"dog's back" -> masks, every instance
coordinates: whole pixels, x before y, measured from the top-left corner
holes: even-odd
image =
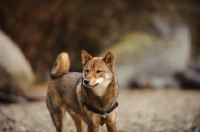
[[[80,113],[80,109],[76,95],[76,87],[81,78],[81,73],[77,72],[68,72],[70,63],[69,58],[67,53],[63,52],[58,56],[53,68],[52,69],[51,74],[51,78],[49,82],[46,100],[48,109],[53,112],[56,112],[56,108],[51,108],[55,106],[56,107],[65,105],[70,109],[77,113]]]
[[[58,78],[54,78],[49,81],[48,92],[51,92],[51,96],[50,96],[47,98],[55,97],[51,99],[51,103],[53,101],[55,104],[59,103],[60,106],[61,103],[65,103],[65,106],[66,104],[68,108],[73,109],[73,111],[77,113],[80,112],[80,108],[78,104],[78,101],[76,95],[76,87],[81,77],[81,73],[75,72],[71,72],[64,74],[62,77]],[[49,93],[48,95],[50,95]],[[53,104],[52,106],[54,106]],[[52,95],[53,94],[55,95]],[[58,98],[55,98],[56,97]]]

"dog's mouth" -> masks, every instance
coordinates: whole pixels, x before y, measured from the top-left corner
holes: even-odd
[[[88,89],[89,88],[93,88],[99,84],[99,83],[94,84],[96,85],[89,85]]]
[[[100,83],[96,83],[94,86],[94,87],[98,85]]]
[[[97,83],[94,85],[85,84],[83,83],[87,88],[93,88],[99,84],[100,83]]]

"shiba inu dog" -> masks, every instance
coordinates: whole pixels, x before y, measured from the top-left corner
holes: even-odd
[[[78,132],[85,132],[86,130],[89,132],[97,132],[100,125],[106,124],[107,130],[110,132],[117,132],[116,124],[117,110],[118,103],[116,101],[118,94],[118,87],[117,78],[114,69],[114,58],[113,53],[109,52],[103,57],[93,57],[86,52],[87,51],[81,50],[81,56],[83,67],[82,73],[74,72],[69,72],[70,62],[68,54],[65,52],[61,53],[57,58],[51,72],[51,78],[49,82],[46,100],[47,107],[49,111],[54,124],[56,128],[57,132],[65,132],[65,125],[66,117],[65,112],[67,111],[70,115],[74,121],[76,128]]]

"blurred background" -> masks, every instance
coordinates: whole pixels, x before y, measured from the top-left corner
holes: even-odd
[[[0,59],[0,91],[17,94],[33,84],[42,84],[48,81],[49,77],[49,73],[57,56],[60,52],[67,51],[71,59],[71,71],[81,71],[80,51],[83,49],[87,51],[93,56],[103,56],[108,51],[113,52],[116,60],[116,64],[115,68],[118,75],[120,87],[124,88],[128,87],[141,88],[170,88],[175,87],[200,89],[200,56],[199,52],[200,46],[200,40],[199,36],[200,32],[200,5],[198,0],[184,1],[180,0],[158,1],[137,0],[131,1],[127,0],[123,1],[83,1],[43,0],[39,1],[29,0],[30,1],[22,0],[18,1],[12,0],[1,1],[0,2]]]
[[[64,51],[69,53],[71,61],[70,71],[77,71],[81,72],[82,66],[80,56],[80,51],[84,49],[93,56],[104,56],[109,50],[115,55],[115,69],[118,75],[119,83],[121,89],[125,88],[142,89],[146,88],[155,89],[200,89],[200,27],[200,0],[142,0],[124,0],[108,1],[104,0],[98,1],[83,0],[85,1],[63,0],[42,0],[38,1],[32,0],[1,0],[0,3],[0,100],[8,102],[22,102],[28,100],[38,100],[43,99],[46,94],[46,90],[50,71],[58,54]]]
[[[69,53],[71,61],[71,71],[81,71],[82,67],[80,57],[80,51],[83,49],[87,51],[93,56],[103,56],[107,51],[111,51],[115,55],[116,63],[116,69],[119,79],[120,87],[154,87],[158,88],[165,87],[176,87],[199,88],[200,84],[200,80],[199,76],[200,66],[199,48],[200,38],[198,37],[200,33],[200,5],[198,0],[184,1],[180,0],[158,1],[137,0],[133,1],[128,0],[122,1],[72,1],[52,0],[31,1],[21,0],[17,1],[11,0],[0,1],[0,17],[1,39],[0,47],[1,51],[0,72],[0,88],[7,87],[11,88],[14,87],[27,87],[34,82],[34,84],[47,82],[49,78],[49,73],[57,56],[61,52],[66,51]]]

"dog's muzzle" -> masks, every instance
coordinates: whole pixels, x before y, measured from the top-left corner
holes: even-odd
[[[84,86],[89,87],[87,88],[92,88],[98,85],[99,83],[94,84],[96,85],[90,85],[90,80],[88,79],[84,79],[83,82]]]

